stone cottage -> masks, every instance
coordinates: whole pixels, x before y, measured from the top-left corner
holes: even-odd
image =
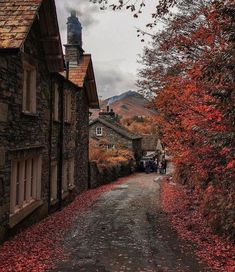
[[[141,143],[142,137],[129,131],[118,122],[115,113],[108,107],[106,112],[100,112],[99,117],[91,121],[89,125],[89,129],[90,139],[94,141],[99,145],[106,146],[106,148],[122,148],[130,150],[134,155],[137,162],[138,163],[142,155]]]
[[[4,239],[12,232],[24,226],[32,223],[47,215],[49,211],[61,207],[62,203],[70,200],[78,193],[87,188],[88,172],[89,108],[98,108],[98,102],[94,74],[90,55],[85,55],[81,47],[81,35],[76,37],[76,33],[81,32],[81,25],[73,12],[68,20],[68,43],[66,47],[66,63],[71,62],[71,70],[66,66],[63,54],[59,31],[55,4],[53,0],[9,1],[1,1],[0,10],[0,147],[0,240]]]
[[[158,135],[159,134],[143,134],[142,137],[142,149],[144,153],[153,152],[157,152],[155,151],[162,152],[163,152],[163,147]]]

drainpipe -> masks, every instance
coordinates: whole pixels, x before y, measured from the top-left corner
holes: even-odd
[[[69,65],[69,61],[67,61],[66,64],[66,79],[69,80],[69,72],[70,66]]]
[[[58,172],[58,207],[60,211],[62,207],[62,185],[63,179],[62,181],[63,175],[63,166],[64,140],[64,81],[62,80],[59,85],[60,103],[60,124],[59,143],[59,153]]]
[[[49,146],[49,172],[48,191],[48,212],[50,212],[51,193],[51,162],[52,144],[52,129],[53,115],[52,117],[53,111],[53,104],[52,100],[53,94],[53,84],[52,75],[50,76],[49,99],[49,111],[50,115],[49,120],[49,140],[48,138]]]

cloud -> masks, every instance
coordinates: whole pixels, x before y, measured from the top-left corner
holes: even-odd
[[[96,64],[95,67],[96,82],[98,90],[98,95],[102,97],[102,99],[107,98],[114,95],[130,90],[136,90],[135,79],[135,75],[129,72],[125,72],[120,69],[116,68],[111,68],[107,69],[107,67],[102,67],[102,65]]]
[[[88,0],[69,0],[71,1],[63,0],[56,0],[56,4],[58,13],[59,21],[63,21],[64,23],[62,27],[62,31],[66,29],[66,23],[67,17],[68,17],[71,10],[75,10],[79,19],[82,24],[86,29],[87,30],[93,25],[98,23],[98,21],[96,18],[96,14],[100,11],[99,6],[89,2]]]
[[[59,25],[63,44],[66,44],[67,28],[67,18],[69,15],[71,9],[75,9],[83,28],[83,35],[84,49],[92,54],[98,93],[103,99],[129,90],[136,90],[135,82],[136,78],[136,46],[135,42],[136,38],[136,33],[133,27],[133,32],[134,33],[127,33],[124,31],[132,29],[132,25],[129,21],[129,17],[125,17],[124,14],[119,13],[119,14],[108,11],[102,11],[98,8],[101,6],[89,2],[89,0],[55,0],[57,8]]]

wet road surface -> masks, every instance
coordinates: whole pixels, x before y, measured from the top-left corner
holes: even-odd
[[[178,240],[176,233],[172,230],[165,214],[160,207],[160,177],[158,182],[154,181],[157,175],[141,173],[127,177],[122,185],[118,185],[112,190],[102,194],[94,204],[84,213],[78,217],[64,240],[63,247],[67,258],[63,261],[57,261],[57,268],[52,271],[60,272],[80,271],[93,272],[124,272],[128,271],[135,272],[142,271],[161,272],[170,271],[174,272],[181,271],[189,272],[210,271],[202,266],[192,254],[192,247]]]

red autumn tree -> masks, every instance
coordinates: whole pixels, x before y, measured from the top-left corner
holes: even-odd
[[[234,8],[233,1],[199,1],[181,0],[176,6],[176,11],[168,16],[164,28],[153,36],[152,46],[145,49],[143,57],[144,68],[140,73],[139,86],[145,91],[157,94],[156,101],[156,107],[160,115],[157,121],[162,130],[163,140],[173,156],[176,167],[176,172],[180,181],[187,184],[201,192],[200,199],[201,207],[211,224],[215,229],[234,237],[235,233],[233,223],[235,206],[234,208],[235,187],[234,182],[235,178],[234,171],[234,122],[235,118],[234,109]]]
[[[140,72],[138,83],[142,92],[148,95],[157,95],[155,101],[155,107],[160,114],[156,124],[162,128],[163,141],[172,153],[176,167],[176,172],[180,181],[191,186],[201,192],[200,199],[201,207],[209,222],[215,229],[234,238],[235,234],[234,226],[235,210],[235,173],[234,146],[235,142],[234,127],[235,120],[234,103],[235,99],[234,90],[235,36],[234,32],[235,20],[235,0],[162,0],[156,2],[156,7],[152,14],[152,21],[146,26],[152,29],[160,20],[165,26],[153,36],[152,45],[145,48],[142,60],[144,67]],[[104,8],[109,6],[114,10],[125,8],[131,11],[137,19],[145,8],[145,0],[130,0],[126,1],[118,0],[100,0]],[[139,31],[139,36],[147,33]]]

